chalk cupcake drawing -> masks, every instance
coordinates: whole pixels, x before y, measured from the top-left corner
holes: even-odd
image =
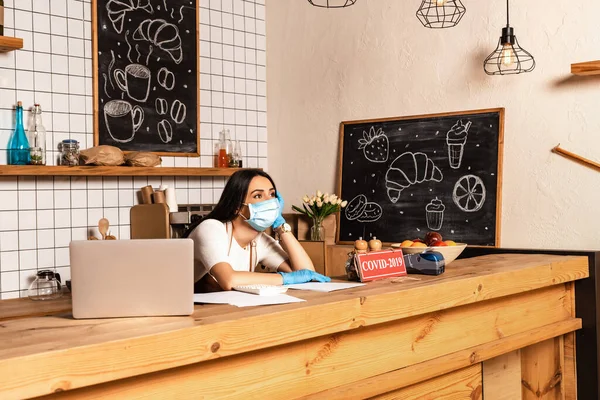
[[[398,200],[402,191],[409,186],[426,181],[433,181],[440,182],[444,179],[442,172],[426,154],[421,152],[405,152],[394,160],[386,173],[386,184],[388,197],[392,203],[396,203]]]
[[[388,160],[389,150],[389,140],[381,128],[376,131],[374,126],[371,126],[369,133],[363,130],[363,138],[358,140],[359,146],[359,150],[362,149],[365,157],[368,160],[375,163],[383,163]]]
[[[383,213],[381,206],[378,204],[373,202],[369,202],[366,196],[360,193],[349,202],[345,210],[345,215],[348,220],[355,220],[359,222],[366,223],[374,222],[380,219]]]
[[[426,217],[427,225],[430,230],[438,231],[442,228],[445,208],[443,202],[437,198],[431,200],[425,207],[426,211]]]
[[[462,211],[469,212],[476,212],[482,208],[486,199],[486,189],[484,183],[478,176],[472,175],[465,175],[458,180],[455,185],[453,191],[453,201]]]
[[[448,148],[449,163],[451,168],[456,169],[460,168],[462,160],[465,144],[467,140],[468,131],[472,123],[470,120],[465,124],[463,124],[462,120],[458,120],[447,133],[446,140]]]

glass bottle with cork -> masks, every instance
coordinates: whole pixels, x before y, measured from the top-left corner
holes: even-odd
[[[239,140],[235,140],[234,146],[233,157],[235,159],[235,163],[237,168],[242,168],[243,166],[242,157],[241,146]]]
[[[8,148],[8,165],[27,165],[30,161],[30,148],[23,124],[23,111],[22,102],[18,101],[16,109],[16,125],[15,130],[9,141]]]
[[[30,147],[30,164],[35,165],[46,165],[46,130],[43,125],[42,120],[42,110],[40,104],[35,104],[32,110],[33,117],[30,124],[28,132],[28,139]]]
[[[4,0],[0,0],[0,36],[3,36],[4,34]]]
[[[224,128],[219,134],[219,144],[218,167],[221,168],[225,168],[230,167],[232,156],[232,152],[233,146],[230,137],[229,130]]]

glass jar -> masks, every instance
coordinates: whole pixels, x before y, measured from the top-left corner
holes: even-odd
[[[41,270],[36,273],[36,278],[30,286],[28,292],[28,297],[33,300],[49,300],[58,298],[62,296],[62,288],[59,274],[51,270]]]
[[[79,165],[79,144],[76,140],[72,139],[66,139],[61,142],[60,147],[61,154],[60,165],[75,166]]]

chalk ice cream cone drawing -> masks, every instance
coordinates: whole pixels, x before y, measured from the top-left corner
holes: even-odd
[[[382,163],[388,161],[389,149],[389,140],[381,128],[376,131],[373,125],[368,132],[363,131],[363,138],[358,140],[359,144],[359,149],[363,150],[365,158],[370,161],[376,163]]]
[[[392,203],[396,203],[398,200],[402,191],[412,185],[426,181],[433,181],[440,182],[444,179],[442,172],[426,154],[419,152],[414,153],[410,152],[405,152],[394,160],[391,164],[386,174],[386,184],[388,197]]]
[[[448,131],[446,141],[447,141],[448,149],[449,163],[451,168],[456,169],[460,168],[464,150],[464,146],[467,140],[468,131],[472,123],[470,120],[465,124],[463,124],[461,119]]]
[[[437,231],[440,230],[443,224],[443,220],[445,207],[442,201],[435,197],[430,203],[426,205],[426,217],[428,228],[431,230]]]

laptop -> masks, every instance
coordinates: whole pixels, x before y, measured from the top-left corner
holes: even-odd
[[[101,240],[71,241],[70,248],[72,307],[73,318],[102,318],[152,316],[188,315],[193,314],[193,287],[194,283],[193,262],[193,241],[189,239],[146,239],[142,240]]]

